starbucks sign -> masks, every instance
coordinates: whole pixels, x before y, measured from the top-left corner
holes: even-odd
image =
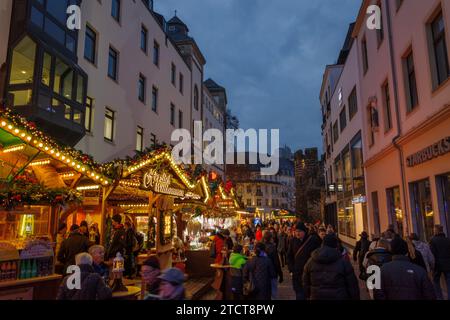
[[[450,136],[449,136],[418,152],[408,157],[407,158],[407,163],[408,167],[413,167],[421,164],[431,160],[438,157],[442,156],[450,152]]]

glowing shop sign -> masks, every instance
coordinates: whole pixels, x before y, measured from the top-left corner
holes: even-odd
[[[170,187],[172,175],[165,173],[158,173],[155,169],[151,169],[144,174],[142,184],[145,189],[150,189],[158,193],[166,194],[175,196],[180,197],[184,197],[184,190],[177,189]]]

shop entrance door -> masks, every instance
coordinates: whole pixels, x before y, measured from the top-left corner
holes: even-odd
[[[443,225],[448,237],[450,234],[450,173],[445,175],[439,176],[436,179],[438,194],[439,205],[440,219],[440,224]]]
[[[431,191],[429,179],[416,182],[410,184],[411,200],[413,216],[413,221],[415,229],[421,240],[429,241],[433,235],[434,223],[434,215],[431,197]]]

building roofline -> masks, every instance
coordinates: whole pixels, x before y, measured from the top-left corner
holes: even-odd
[[[358,14],[357,17],[357,21],[356,19],[354,30],[353,28],[352,36],[353,38],[357,38],[360,30],[364,23],[366,17],[366,13],[367,9],[370,4],[371,1],[369,0],[363,0]]]

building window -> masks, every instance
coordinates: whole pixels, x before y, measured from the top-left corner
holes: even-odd
[[[176,85],[176,67],[172,62],[171,69],[171,82],[175,87]]]
[[[84,55],[85,59],[94,64],[96,63],[96,33],[88,26],[86,26]]]
[[[442,12],[440,12],[436,18],[431,22],[430,26],[432,37],[432,45],[434,65],[432,66],[434,81],[434,88],[436,88],[449,78],[450,74],[447,46],[446,41],[445,26]]]
[[[146,53],[147,53],[148,43],[148,33],[147,29],[143,26],[141,26],[141,33],[140,46],[142,51]]]
[[[363,165],[364,161],[363,158],[363,154],[362,141],[359,133],[356,138],[352,141],[351,146],[352,169],[353,184],[354,188],[358,191],[358,189],[364,188],[365,184],[364,179],[364,172]]]
[[[418,96],[416,80],[415,69],[414,64],[413,53],[411,50],[404,59],[404,67],[406,79],[405,84],[406,82],[407,104],[408,112],[412,111],[418,104]]]
[[[345,129],[347,124],[346,111],[346,107],[345,105],[343,109],[340,113],[339,120],[340,118],[340,130],[341,132]]]
[[[158,43],[155,41],[154,40],[153,55],[153,61],[154,65],[159,66],[160,47]]]
[[[344,175],[344,190],[347,192],[352,190],[353,188],[352,175],[352,166],[350,152],[349,148],[347,147],[343,154]]]
[[[433,235],[434,221],[434,214],[431,197],[431,190],[430,183],[428,179],[417,182],[411,183],[410,187],[412,206],[412,214],[416,232],[419,236],[421,240],[429,241]]]
[[[368,70],[369,66],[368,61],[368,55],[367,42],[365,37],[362,41],[362,58],[363,68],[364,74],[366,74]]]
[[[105,115],[104,132],[104,136],[105,140],[112,142],[114,138],[115,117],[115,112],[108,108],[106,108],[105,111]]]
[[[378,46],[379,47],[382,43],[384,39],[384,35],[383,18],[382,20],[383,14],[381,14],[380,19],[381,28],[376,30]],[[382,5],[380,0],[377,5],[382,11]]]
[[[379,211],[379,207],[378,192],[372,192],[371,196],[373,213],[374,225],[374,232],[376,236],[381,236],[380,216]]]
[[[44,52],[44,56],[42,68],[42,74],[41,83],[46,86],[48,87],[50,86],[50,82],[52,69],[52,56],[46,52]]]
[[[118,75],[117,69],[118,61],[118,52],[112,48],[110,46],[109,51],[108,70],[108,76],[112,79],[116,81],[117,81]]]
[[[9,85],[24,84],[31,84],[33,81],[35,61],[36,49],[36,45],[29,37],[25,37],[14,49],[13,54]]]
[[[356,86],[355,86],[352,91],[348,99],[349,111],[349,118],[350,122],[351,120],[357,112],[358,110],[358,104],[357,99]]]
[[[180,73],[179,76],[179,90],[181,94],[183,94],[184,88],[184,77],[182,73]]]
[[[175,124],[175,105],[171,103],[170,106],[170,124],[174,126]]]
[[[141,102],[145,102],[146,83],[146,78],[141,74],[139,77],[138,86],[138,97]]]
[[[154,149],[156,149],[157,142],[156,137],[156,135],[152,133],[150,136],[151,136],[150,142],[151,140],[151,147]]]
[[[257,202],[257,206],[260,207],[262,206],[262,199],[259,199],[258,197]]]
[[[183,113],[180,109],[179,111],[179,120],[178,118],[179,122],[179,128],[183,128]]]
[[[85,127],[87,132],[92,132],[93,116],[93,99],[89,97],[88,96],[86,100],[85,123]]]
[[[252,206],[251,199],[247,199],[246,204],[249,208],[250,207]]]
[[[394,228],[397,233],[402,236],[404,235],[403,230],[403,212],[401,204],[400,193],[400,189],[397,185],[397,187],[391,188],[386,190],[387,204],[389,223],[394,225]]]
[[[137,128],[136,145],[136,151],[142,152],[143,151],[144,141],[144,130],[142,127],[138,126]]]
[[[385,132],[388,132],[391,128],[392,130],[392,123],[391,104],[389,86],[388,82],[387,82],[383,85],[382,90],[383,95],[384,115],[384,124]]]
[[[73,82],[74,74],[72,69],[65,63],[58,58],[56,60],[55,70],[54,87],[54,92],[68,99],[71,99],[73,95]]]
[[[336,121],[333,126],[333,140],[334,144],[338,141],[339,137],[339,133],[338,122]]]
[[[345,199],[347,200],[342,200],[338,202],[338,227],[339,233],[351,238],[356,238],[355,223],[355,216],[353,204],[351,199]]]
[[[446,234],[449,235],[450,233],[450,172],[449,174],[441,175],[436,177],[438,193],[439,207],[441,215],[441,223],[446,229]]]
[[[152,111],[157,112],[158,110],[158,90],[157,88],[153,86],[152,91]]]
[[[252,186],[248,185],[250,186],[247,186],[247,193],[251,194],[252,192]]]
[[[111,15],[117,22],[120,22],[120,18],[121,4],[120,0],[112,0]]]
[[[194,89],[194,106],[195,110],[199,110],[199,91],[197,85],[196,85]]]

